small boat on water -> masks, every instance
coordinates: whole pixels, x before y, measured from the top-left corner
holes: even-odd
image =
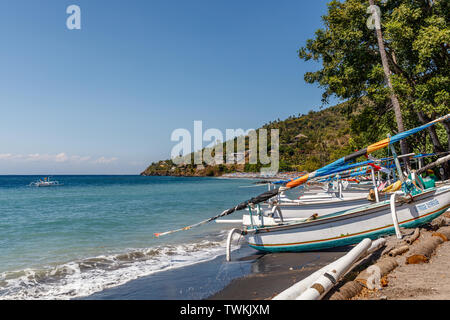
[[[63,184],[58,181],[54,180],[51,180],[50,177],[44,177],[42,180],[42,178],[34,182],[32,182],[28,185],[34,187],[47,187],[58,186],[62,186]]]

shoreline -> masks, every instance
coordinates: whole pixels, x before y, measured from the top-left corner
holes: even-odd
[[[232,261],[226,262],[225,255],[220,255],[211,260],[179,268],[159,271],[153,274],[136,279],[119,286],[106,289],[85,297],[76,298],[75,300],[208,300],[260,300],[269,299],[274,295],[345,254],[352,247],[345,247],[324,251],[297,253],[277,253],[263,254],[243,244],[243,247],[232,252]]]
[[[262,175],[258,173],[248,172],[237,172],[233,173],[226,173],[222,175],[213,176],[201,174],[196,175],[194,174],[185,175],[167,174],[139,174],[140,176],[147,177],[178,177],[185,178],[183,177],[190,178],[207,178],[230,179],[259,179],[269,181],[273,181],[284,180],[288,179],[297,178],[301,173],[288,172],[286,173],[278,173],[272,176]]]
[[[132,280],[121,285],[105,289],[91,295],[74,299],[75,300],[188,300],[201,300],[206,298],[227,286],[233,279],[241,277],[251,273],[251,265],[254,260],[258,258],[257,251],[247,247],[233,252],[237,260],[230,263],[225,262],[225,255],[220,255],[208,260],[177,268],[172,269],[162,270],[146,276]]]

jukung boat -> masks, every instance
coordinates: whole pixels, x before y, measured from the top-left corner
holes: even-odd
[[[348,181],[343,181],[339,176],[349,175],[348,166],[335,170],[337,172],[340,170],[337,180],[332,180],[331,186],[327,182],[325,191],[320,192],[303,192],[301,196],[297,199],[291,199],[286,196],[285,192],[282,192],[275,197],[263,203],[258,204],[257,208],[247,208],[248,213],[244,213],[242,220],[243,225],[277,225],[279,221],[286,222],[303,220],[314,214],[318,216],[323,216],[334,212],[352,209],[369,203],[367,198],[369,190],[368,188],[358,190],[350,189]],[[351,166],[358,170],[351,170],[361,175],[371,171],[367,166],[361,166],[372,162],[371,160]],[[375,182],[375,178],[373,175],[373,185],[370,187],[379,188]],[[223,220],[219,223],[235,222],[235,220]]]
[[[241,232],[247,235],[247,239],[250,246],[261,251],[303,251],[329,248],[357,243],[364,238],[375,239],[382,235],[395,233],[394,221],[392,216],[391,207],[392,200],[386,200],[380,202],[322,216],[310,221],[291,223],[285,223],[274,226],[249,228]],[[396,217],[399,227],[412,228],[435,219],[450,207],[450,185],[436,188],[431,188],[408,198],[407,201],[401,203],[395,202]]]
[[[347,210],[334,212],[320,217],[314,217],[298,222],[282,222],[273,226],[256,225],[250,226],[243,226],[243,230],[232,229],[229,234],[227,244],[228,251],[230,240],[236,231],[245,236],[250,246],[261,251],[302,251],[323,249],[339,246],[354,244],[365,238],[373,239],[396,232],[399,237],[400,227],[411,228],[431,221],[446,211],[450,206],[450,185],[446,184],[425,188],[419,174],[424,168],[418,170],[417,174],[412,173],[409,180],[404,178],[398,159],[392,144],[399,141],[436,123],[450,118],[450,114],[444,116],[419,127],[406,131],[385,139],[347,156],[343,157],[324,167],[288,182],[286,186],[267,191],[224,211],[218,215],[186,227],[161,233],[154,233],[156,237],[192,228],[219,219],[236,211],[255,206],[268,200],[289,189],[299,186],[314,178],[327,175],[334,170],[338,169],[361,156],[366,156],[375,151],[390,146],[399,178],[402,184],[402,190],[401,194],[393,193],[389,199]]]
[[[32,182],[28,185],[34,187],[47,187],[58,186],[62,186],[63,184],[58,181],[52,180],[51,181],[50,177],[44,177],[44,179],[40,179],[34,182]]]
[[[266,203],[259,204],[255,206],[249,206],[242,217],[242,221],[243,225],[273,225],[279,222],[299,221],[309,217],[313,214],[321,216],[338,211],[346,210],[367,204],[368,202],[367,198],[368,192],[348,193],[335,194],[327,192],[328,193],[318,193],[311,195],[305,195],[298,200],[292,200],[283,195],[278,195],[281,197],[275,197]],[[223,219],[215,221],[220,223],[235,222],[237,220],[227,220]]]
[[[284,190],[275,197],[252,208],[247,208],[248,213],[244,213],[242,219],[243,226],[264,226],[277,225],[281,222],[303,221],[313,215],[319,217],[335,212],[353,209],[361,206],[369,204],[368,197],[370,189],[377,190],[376,195],[385,185],[376,183],[375,172],[384,172],[390,176],[394,174],[390,169],[396,166],[391,162],[392,158],[385,158],[383,159],[373,159],[333,169],[333,173],[326,176],[317,178],[319,183],[327,183],[317,190],[316,184],[316,193],[312,190],[308,192],[308,188],[303,188],[301,196],[297,199],[291,199],[286,196]],[[350,184],[349,180],[355,177],[364,176],[370,174],[372,178],[366,177],[366,179],[371,180],[370,184],[366,184],[362,187],[358,184]],[[219,223],[235,223],[240,221],[238,220],[221,219],[215,221]],[[398,156],[398,158],[409,158],[415,155],[411,154]],[[279,181],[274,183],[275,184],[289,181]],[[375,198],[379,201],[377,194]]]
[[[399,232],[399,227],[411,228],[431,221],[446,211],[450,206],[450,186],[445,184],[439,187],[420,188],[425,184],[418,174],[413,174],[409,181],[402,178],[403,190],[403,201],[399,203],[396,199],[397,193],[395,193],[387,200],[349,210],[340,211],[301,222],[287,222],[274,226],[255,226],[249,227],[245,226],[241,233],[245,235],[250,246],[261,251],[303,251],[329,248],[357,243],[364,238],[377,239],[379,236]],[[338,163],[342,163],[392,144],[414,133],[424,129],[437,122],[436,120],[428,124],[402,133],[372,145],[363,150],[349,156],[340,159],[324,168],[333,168]],[[288,183],[286,187],[295,187],[307,181],[303,176]],[[400,166],[394,150],[392,148],[399,176],[402,176]],[[310,174],[312,178],[322,173],[316,171]],[[440,120],[450,118],[448,114]]]

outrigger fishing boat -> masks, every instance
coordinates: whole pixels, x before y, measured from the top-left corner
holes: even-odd
[[[284,186],[263,193],[222,212],[216,216],[186,227],[161,233],[155,233],[156,237],[192,228],[221,218],[239,210],[249,208],[250,212],[255,206],[268,200],[287,190],[297,187],[316,177],[324,176],[361,156],[366,156],[375,151],[389,146],[392,152],[402,190],[400,194],[396,192],[392,193],[389,200],[380,201],[348,210],[338,211],[319,217],[312,214],[310,218],[294,222],[280,222],[272,226],[259,225],[243,226],[242,230],[235,228],[229,232],[227,247],[228,251],[233,234],[238,233],[244,235],[250,246],[258,250],[270,252],[283,251],[303,251],[323,249],[346,245],[354,244],[365,238],[375,239],[381,236],[394,233],[401,238],[400,227],[411,228],[431,221],[446,211],[450,206],[450,185],[444,184],[438,187],[427,185],[420,175],[427,167],[412,172],[408,179],[404,178],[393,144],[436,123],[450,118],[450,114],[418,127],[398,134],[380,141],[317,170],[290,181]],[[449,155],[435,162],[450,161]]]
[[[376,172],[369,166],[361,166],[370,163],[372,165],[371,160],[351,166],[358,169],[349,171],[348,166],[338,169],[341,171],[336,180],[332,181],[331,186],[328,182],[329,179],[325,179],[326,184],[322,191],[309,193],[304,191],[298,199],[290,199],[285,193],[286,191],[281,192],[275,197],[265,202],[258,204],[256,208],[247,208],[248,213],[244,213],[242,220],[243,225],[275,225],[281,222],[299,221],[309,217],[313,214],[319,216],[323,216],[334,212],[352,209],[364,205],[368,205],[368,198],[369,188],[365,188],[358,190],[350,189],[348,181],[344,181],[339,177],[357,173],[360,175],[369,172]],[[236,222],[236,220],[218,220],[219,223],[227,223]],[[379,187],[373,178],[373,188]],[[381,167],[374,165],[378,171]],[[257,214],[252,214],[252,211],[257,212]],[[357,168],[359,166],[363,167]]]
[[[60,181],[51,180],[50,177],[44,177],[44,179],[40,179],[34,182],[32,182],[28,185],[30,186],[37,187],[48,187],[56,186],[60,186],[64,185],[59,182]]]
[[[397,194],[393,194],[391,199],[343,211],[337,212],[301,222],[281,223],[275,226],[249,228],[241,232],[248,235],[247,239],[251,247],[264,251],[303,251],[329,248],[357,243],[364,238],[375,239],[382,235],[394,233],[396,224],[400,227],[411,228],[431,221],[446,211],[450,206],[450,186],[435,188],[430,188],[408,197],[403,197],[400,202],[395,198]]]
[[[302,196],[297,200],[287,198],[284,191],[280,193],[275,197],[257,205],[247,208],[248,213],[244,213],[242,220],[243,226],[271,226],[286,222],[300,222],[312,217],[316,218],[337,212],[341,212],[370,204],[370,201],[374,201],[379,202],[382,196],[386,201],[393,191],[401,194],[401,184],[397,183],[386,186],[390,180],[390,176],[395,176],[395,172],[390,170],[396,167],[392,157],[381,159],[373,159],[363,162],[357,163],[334,170],[337,174],[333,174],[323,177],[318,178],[320,182],[332,180],[334,185],[331,191],[321,192]],[[349,189],[349,183],[339,177],[355,177],[371,173],[371,185],[367,185],[359,190]],[[397,156],[397,159],[404,158],[419,160],[426,156],[433,156],[437,154],[417,155],[411,153],[409,154]],[[375,173],[381,171],[387,174],[387,179],[382,183],[376,183]],[[222,219],[215,221],[219,223],[235,223],[240,222],[237,220]],[[421,181],[423,188],[428,188],[427,182]],[[447,151],[438,155],[448,154]],[[326,188],[330,189],[328,183]],[[348,167],[352,167],[349,171]]]
[[[283,190],[277,196],[255,206],[247,208],[248,213],[244,213],[242,219],[243,226],[251,226],[255,225],[262,226],[278,225],[281,222],[303,221],[312,215],[319,217],[332,213],[353,209],[370,203],[371,197],[370,191],[375,189],[374,196],[374,200],[379,201],[378,193],[383,191],[389,179],[382,183],[377,183],[375,176],[375,172],[384,172],[389,176],[393,174],[390,169],[396,166],[389,163],[392,158],[387,158],[383,159],[375,159],[344,166],[333,170],[334,173],[326,176],[317,178],[317,183],[326,183],[324,187],[309,192],[303,188],[301,196],[297,199],[290,199]],[[359,186],[359,180],[353,178],[368,174],[372,176],[365,179],[371,180],[370,184],[364,184],[364,186]],[[223,219],[215,221],[219,223],[238,223],[238,220]],[[397,158],[411,157],[415,154],[401,155]],[[278,181],[273,184],[291,182],[292,179],[287,181]],[[356,180],[358,184],[351,185],[350,182]],[[389,194],[385,192],[384,196],[387,197]]]

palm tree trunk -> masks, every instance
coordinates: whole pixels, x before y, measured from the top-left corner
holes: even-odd
[[[432,141],[433,147],[433,152],[437,153],[445,151],[445,150],[438,138],[436,131],[434,126],[432,126],[427,128],[427,130]],[[431,119],[427,117],[423,111],[418,111],[420,112],[417,112],[418,117],[421,124],[425,124],[431,121]]]
[[[404,128],[401,111],[400,105],[397,97],[394,92],[390,77],[391,73],[389,66],[382,35],[381,28],[375,27],[376,32],[377,40],[383,68],[386,82],[391,92],[391,99],[394,111],[397,124],[398,132],[402,132],[405,131]],[[409,149],[406,140],[400,140],[401,152],[403,154],[407,154]],[[369,0],[369,5],[374,5],[374,0]],[[409,170],[409,161],[406,161],[406,164]],[[377,18],[381,20],[380,16]],[[381,25],[381,21],[380,22],[379,26]]]

